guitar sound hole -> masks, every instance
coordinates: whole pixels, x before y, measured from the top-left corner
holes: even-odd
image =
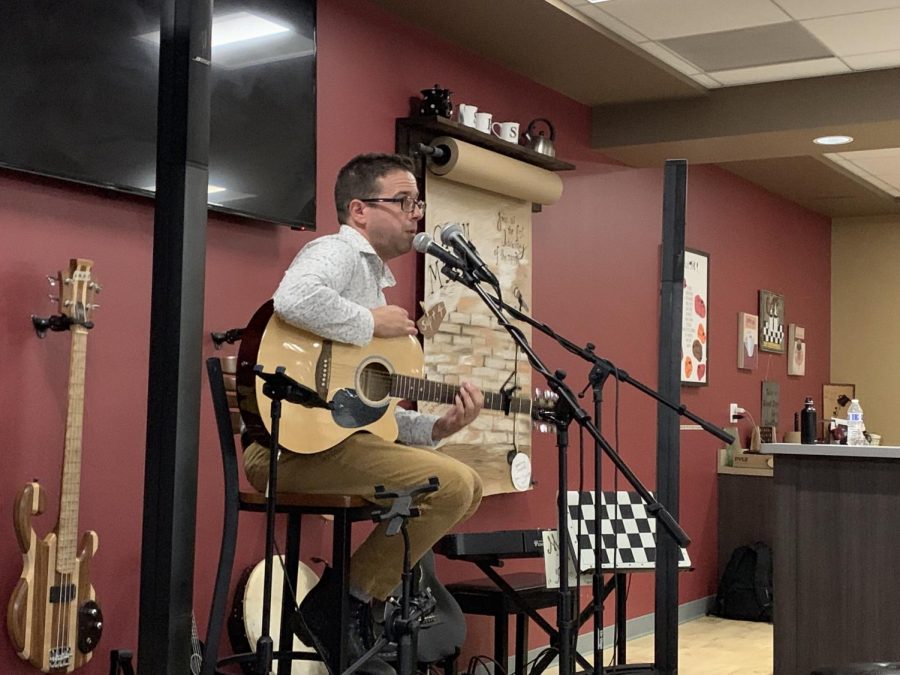
[[[391,375],[384,363],[372,362],[365,365],[360,375],[360,383],[359,390],[364,398],[374,403],[377,403],[389,397],[391,389]]]

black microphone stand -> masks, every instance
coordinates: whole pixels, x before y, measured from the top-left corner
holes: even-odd
[[[547,325],[538,321],[496,297],[490,297],[491,301],[507,311],[517,320],[523,321],[553,339],[568,351],[592,364],[587,385],[582,393],[589,387],[593,390],[594,418],[598,432],[602,427],[602,414],[603,386],[611,374],[619,381],[629,384],[683,416],[696,423],[709,433],[729,444],[734,441],[733,437],[714,425],[692,413],[683,405],[676,405],[652,389],[631,377],[627,372],[618,368],[611,362],[596,355],[594,343],[587,343],[585,347],[581,347],[555,332]],[[594,523],[595,548],[594,553],[596,563],[592,578],[592,586],[594,601],[594,620],[596,629],[594,643],[594,664],[602,663],[603,580],[601,566],[602,543],[600,535],[601,519],[597,518]],[[621,575],[614,573],[616,596],[616,627],[623,625],[625,620],[625,607],[623,600]],[[601,450],[603,445],[595,440],[595,490],[602,490]],[[623,643],[618,645],[618,657],[625,661],[625,649]]]
[[[266,543],[261,631],[257,641],[256,658],[252,672],[256,675],[266,675],[270,672],[274,655],[273,642],[271,634],[270,618],[275,528],[277,478],[277,463],[280,450],[279,445],[279,435],[282,401],[301,405],[305,407],[331,409],[331,405],[320,397],[317,392],[297,382],[285,373],[285,366],[278,366],[273,374],[264,372],[263,366],[258,364],[254,368],[255,375],[263,380],[263,394],[271,400],[271,449],[269,461],[269,481],[266,499]],[[283,645],[280,653],[286,652]]]
[[[558,454],[558,480],[557,515],[560,544],[560,582],[557,609],[557,620],[559,636],[559,670],[562,675],[573,675],[575,663],[575,621],[568,581],[569,551],[565,541],[567,529],[567,475],[568,425],[574,420],[590,434],[647,505],[647,512],[657,518],[680,546],[687,546],[691,540],[671,515],[645,487],[593,424],[589,416],[579,405],[573,392],[564,382],[565,372],[561,370],[551,373],[533,350],[521,330],[509,322],[501,310],[500,301],[486,293],[470,270],[454,269],[445,265],[441,271],[450,279],[464,284],[478,295],[526,355],[533,368],[545,378],[549,387],[559,398],[555,411],[540,414],[556,426]]]

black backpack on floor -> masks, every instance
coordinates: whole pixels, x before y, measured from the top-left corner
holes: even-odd
[[[736,548],[732,554],[720,580],[714,607],[711,613],[722,618],[771,622],[773,617],[772,550],[766,543],[758,542],[754,544]]]

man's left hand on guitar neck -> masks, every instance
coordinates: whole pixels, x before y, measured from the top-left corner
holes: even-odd
[[[437,441],[442,440],[462,429],[473,421],[479,415],[484,403],[483,394],[479,388],[473,384],[466,382],[459,387],[459,392],[455,398],[454,406],[435,422],[432,432],[432,440]]]

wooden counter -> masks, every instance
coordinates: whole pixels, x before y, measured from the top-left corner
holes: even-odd
[[[828,445],[764,444],[761,451],[777,455],[774,464],[775,515],[774,568],[774,675],[794,675],[811,672],[815,667],[844,665],[851,662],[900,661],[900,537],[900,446],[863,447]]]

